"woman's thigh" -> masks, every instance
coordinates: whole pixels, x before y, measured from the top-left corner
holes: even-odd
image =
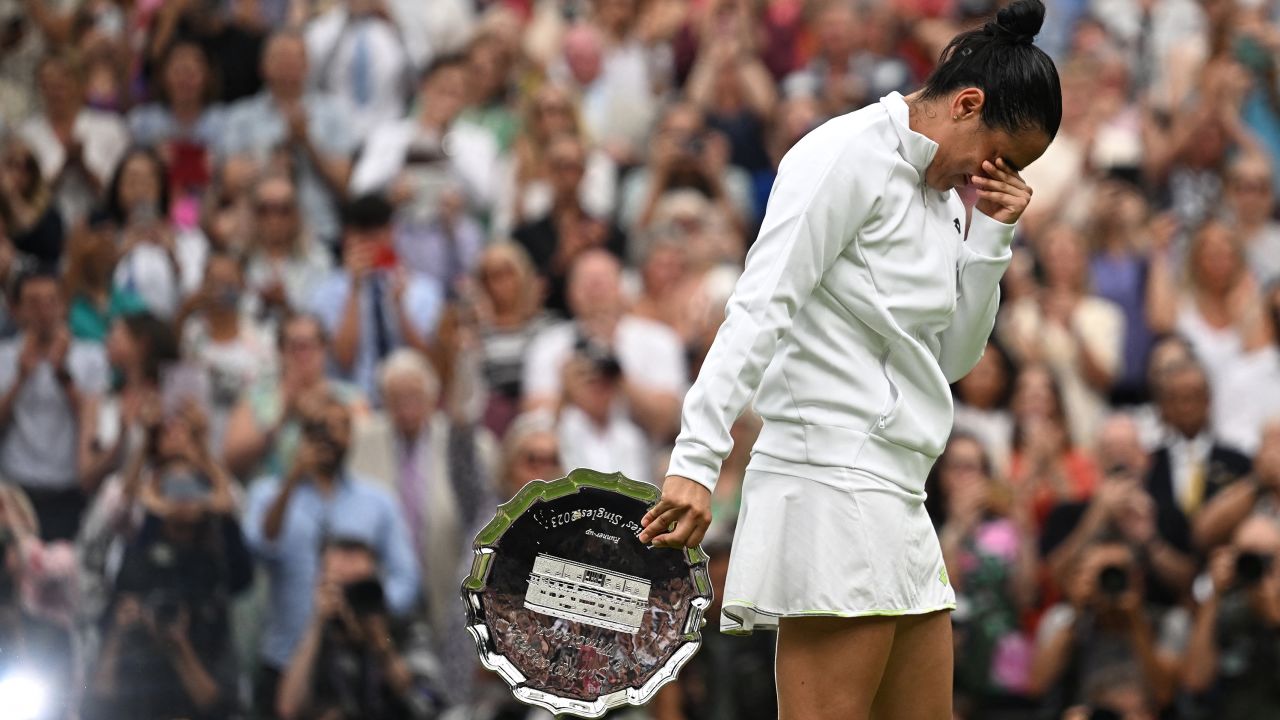
[[[893,648],[897,618],[870,617],[864,618],[814,618],[782,618],[779,623],[776,668],[780,720],[867,720]]]
[[[953,692],[953,645],[950,612],[943,611],[920,615],[898,617],[892,646],[871,711],[871,720],[951,720]]]

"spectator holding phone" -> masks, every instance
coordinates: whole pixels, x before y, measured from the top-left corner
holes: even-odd
[[[377,398],[376,367],[395,347],[406,346],[428,355],[432,353],[431,339],[443,307],[443,294],[439,285],[428,277],[401,267],[392,243],[392,206],[379,195],[366,195],[346,204],[343,213],[343,266],[335,270],[316,290],[311,306],[332,338],[332,354],[341,377],[351,381],[371,398]]]
[[[364,397],[353,385],[325,376],[328,341],[323,325],[316,316],[304,314],[291,314],[281,321],[276,330],[276,349],[280,362],[279,377],[264,377],[244,394],[228,420],[222,451],[226,463],[233,473],[247,482],[266,476],[283,476],[292,465],[302,436],[299,407],[302,398],[315,392],[328,393],[352,408],[353,414],[360,415],[367,409]]]
[[[185,303],[179,322],[183,358],[208,374],[209,396],[200,400],[206,402],[210,415],[210,447],[222,447],[225,429],[230,413],[244,392],[259,380],[276,375],[276,349],[272,338],[265,328],[247,313],[244,301],[244,271],[241,263],[235,256],[215,252],[207,262],[203,287]]]
[[[399,627],[387,607],[375,550],[360,539],[328,538],[321,550],[320,568],[314,593],[312,617],[280,683],[275,706],[277,715],[284,720],[304,718],[341,718],[345,720],[429,720],[440,713],[440,663],[430,650],[428,633],[420,626]]]
[[[151,313],[167,321],[174,318],[183,299],[199,286],[208,249],[207,239],[196,229],[181,231],[170,221],[171,195],[165,165],[156,151],[139,147],[127,151],[108,187],[105,203],[105,214],[118,230],[119,260],[112,280],[117,287],[140,294]]]
[[[156,101],[135,107],[128,116],[130,130],[135,143],[160,150],[168,158],[175,184],[201,188],[207,182],[209,172],[207,152],[216,148],[224,132],[225,113],[223,108],[214,104],[213,79],[207,55],[202,47],[193,41],[183,40],[175,43],[168,48],[159,64],[157,95]]]
[[[1194,694],[1211,716],[1220,720],[1243,720],[1280,715],[1280,610],[1280,564],[1275,561],[1280,551],[1280,525],[1274,517],[1253,516],[1240,525],[1230,546],[1219,548],[1210,558],[1208,575],[1197,582],[1198,610],[1182,670],[1182,679],[1187,690]]]
[[[245,517],[245,530],[250,546],[262,561],[271,583],[265,625],[261,638],[261,665],[255,696],[259,710],[275,707],[279,683],[312,618],[315,587],[322,570],[317,550],[331,537],[358,538],[374,550],[389,610],[394,616],[403,616],[412,609],[418,597],[419,581],[418,565],[406,523],[391,494],[350,474],[345,468],[352,435],[351,409],[337,397],[320,389],[298,399],[298,416],[303,435],[287,474],[258,481],[250,490]]]
[[[215,720],[233,715],[238,705],[228,609],[232,598],[252,583],[252,560],[241,532],[231,476],[213,461],[204,438],[207,429],[203,413],[190,404],[157,425],[147,478],[141,482],[139,498],[146,519],[126,548],[115,581],[115,593],[107,613],[104,639],[84,711],[87,718],[157,720],[179,717]]]

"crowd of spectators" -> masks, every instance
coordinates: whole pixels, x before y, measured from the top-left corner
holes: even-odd
[[[990,17],[1000,0],[0,0],[0,694],[42,718],[423,718],[524,720],[549,716],[514,704],[498,677],[478,670],[457,594],[476,527],[525,483],[584,466],[660,483],[685,392],[706,354],[765,209],[778,162],[795,141],[826,119],[917,87],[952,34]],[[1063,127],[1045,156],[1024,173],[1036,196],[1020,224],[995,331],[981,363],[954,387],[957,430],[929,480],[927,501],[956,591],[956,717],[960,720],[1280,718],[1280,4],[1272,0],[1053,0],[1040,43],[1057,61],[1064,89]],[[613,714],[639,720],[773,719],[771,636],[722,637],[714,604],[703,649],[650,706]],[[760,420],[746,413],[713,498],[712,574],[721,588],[741,479]]]

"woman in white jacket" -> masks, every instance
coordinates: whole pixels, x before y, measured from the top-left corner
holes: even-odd
[[[870,717],[950,720],[952,673],[950,618],[955,599],[923,501],[925,477],[948,440],[954,414],[948,387],[976,364],[992,328],[1015,224],[1032,196],[1018,171],[1042,155],[1060,126],[1061,88],[1052,60],[1032,44],[1045,15],[1041,0],[1017,0],[984,27],[956,36],[922,90],[904,98],[895,92],[872,106],[831,120],[802,139],[783,159],[761,228],[708,357],[684,404],[682,425],[659,503],[645,516],[641,540],[667,546],[696,546],[710,521],[710,490],[731,447],[730,426],[754,394],[754,408],[764,421],[746,476],[723,605],[723,631],[779,630],[777,668],[780,720],[852,720]],[[965,234],[966,211],[954,188],[974,185],[979,198]]]

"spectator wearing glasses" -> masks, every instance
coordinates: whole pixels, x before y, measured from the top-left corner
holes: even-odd
[[[514,228],[547,216],[560,196],[558,189],[562,184],[550,153],[552,141],[564,133],[576,137],[586,150],[583,168],[576,191],[580,206],[592,217],[609,218],[615,209],[617,188],[617,167],[607,153],[590,147],[581,117],[581,111],[569,89],[561,85],[546,84],[530,95],[524,104],[522,128],[514,143],[513,159],[505,166],[493,223],[494,233],[501,237]]]
[[[290,312],[305,308],[315,290],[331,268],[331,255],[310,234],[301,215],[294,182],[287,174],[270,174],[258,181],[252,192],[254,228],[247,254],[246,280],[256,314],[279,321]]]
[[[326,540],[337,536],[358,539],[375,550],[387,605],[392,615],[403,617],[417,601],[419,586],[418,566],[410,536],[395,499],[383,489],[353,476],[345,468],[352,435],[351,409],[338,398],[320,389],[301,398],[297,406],[303,436],[286,475],[264,479],[250,489],[244,523],[248,544],[263,563],[270,580],[270,594],[260,649],[262,668],[255,694],[260,708],[274,708],[277,684],[305,632],[313,610],[314,592],[320,572],[320,554]]]
[[[583,202],[581,193],[586,172],[587,148],[577,136],[562,134],[551,139],[544,152],[553,194],[551,205],[544,214],[516,227],[513,232],[514,239],[525,248],[547,284],[546,307],[553,312],[566,316],[569,310],[565,288],[570,268],[581,254],[593,248],[603,248],[620,258],[625,257],[626,241],[621,231],[606,218],[594,214]]]
[[[248,390],[229,418],[223,445],[224,462],[241,479],[248,481],[264,476],[283,476],[292,464],[300,441],[299,402],[304,395],[316,392],[326,392],[350,406],[357,416],[364,412],[366,405],[362,394],[354,386],[325,377],[327,336],[319,319],[311,315],[298,314],[287,316],[278,326],[276,339],[280,365],[279,377],[266,379]]]
[[[336,243],[340,233],[338,206],[345,194],[351,171],[350,157],[357,145],[349,123],[336,102],[329,96],[312,92],[307,87],[309,61],[305,40],[299,35],[283,31],[270,38],[263,53],[262,72],[267,87],[262,93],[239,102],[229,108],[219,153],[222,158],[244,154],[263,164],[277,149],[284,149],[297,166],[299,200],[317,236],[325,243]]]
[[[1232,161],[1227,170],[1225,199],[1228,219],[1243,241],[1249,269],[1261,285],[1268,285],[1280,278],[1280,224],[1274,219],[1275,199],[1272,182],[1272,163],[1265,154],[1241,155]]]

